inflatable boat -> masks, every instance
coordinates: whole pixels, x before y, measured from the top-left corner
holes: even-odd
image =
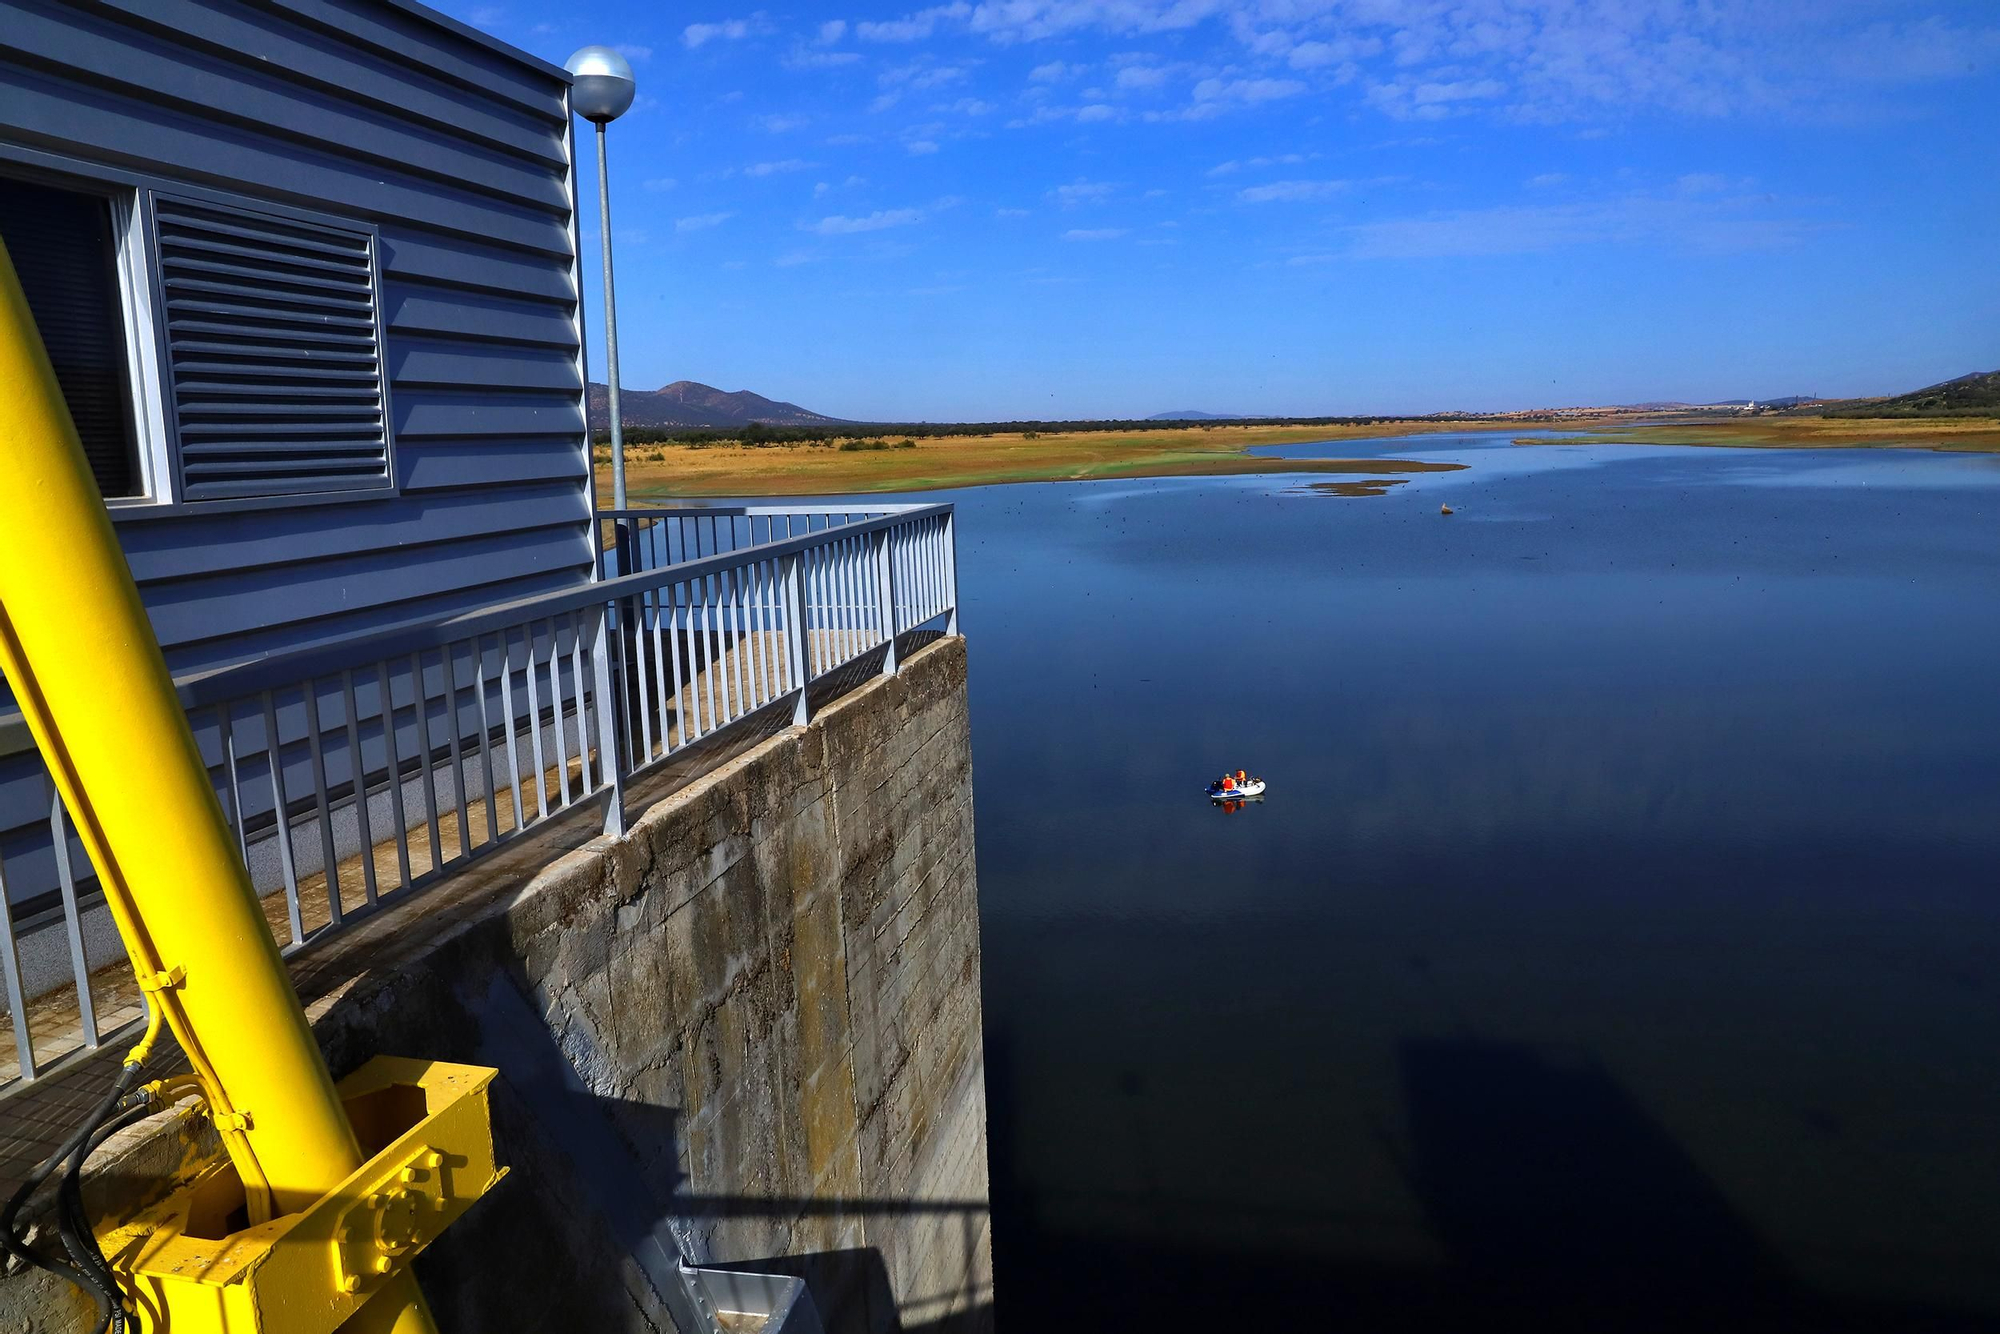
[[[1257,778],[1249,778],[1240,781],[1232,779],[1217,779],[1206,788],[1206,795],[1215,800],[1240,800],[1259,797],[1266,791],[1265,781]]]

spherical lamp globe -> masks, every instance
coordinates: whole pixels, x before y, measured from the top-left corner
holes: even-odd
[[[574,112],[599,126],[612,121],[629,109],[635,97],[635,82],[631,66],[623,56],[609,47],[594,45],[581,48],[569,58],[564,68],[574,77],[570,103]]]

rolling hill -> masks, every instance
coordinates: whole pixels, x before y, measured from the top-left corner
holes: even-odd
[[[1957,416],[2000,416],[2000,371],[1976,372],[1895,397],[1844,402],[1826,415],[1851,416],[1918,417]]]
[[[726,392],[697,382],[683,380],[652,391],[621,387],[621,409],[625,427],[735,429],[754,423],[783,426],[839,425],[843,420],[816,413],[792,403],[773,400],[749,391]],[[605,429],[608,423],[608,386],[594,382],[588,385],[588,406],[592,431]]]

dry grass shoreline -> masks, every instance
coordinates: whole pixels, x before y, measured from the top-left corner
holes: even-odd
[[[1313,473],[1376,477],[1455,467],[1401,459],[1307,460],[1265,458],[1244,452],[1253,446],[1406,437],[1465,431],[1520,432],[1521,421],[1430,419],[1356,426],[1221,425],[1112,432],[1063,432],[918,439],[912,447],[849,451],[826,445],[637,445],[627,449],[628,491],[641,498],[889,493],[1023,482],[1202,475]],[[1632,443],[1771,448],[1891,448],[2000,453],[2000,419],[1869,420],[1811,418],[1721,419],[1641,424],[1608,417],[1564,421],[1565,443]],[[597,476],[608,492],[608,469],[600,466]],[[1531,446],[1544,441],[1523,437],[1514,443]]]

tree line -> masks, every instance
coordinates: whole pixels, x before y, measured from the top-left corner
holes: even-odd
[[[702,428],[626,426],[623,437],[628,445],[665,445],[700,446],[727,443],[753,446],[802,445],[834,446],[859,442],[862,447],[888,448],[909,440],[1013,434],[1034,438],[1042,434],[1151,431],[1249,425],[1271,427],[1367,426],[1428,419],[1422,416],[1371,415],[1223,420],[1199,419],[1171,419],[1022,420],[956,423],[843,423],[835,425],[785,426],[753,422],[737,428]],[[609,445],[608,428],[592,432],[596,444]]]

